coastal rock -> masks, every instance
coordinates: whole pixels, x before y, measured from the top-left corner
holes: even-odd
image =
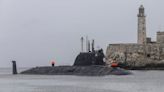
[[[123,63],[127,65],[126,66],[133,68],[134,67],[144,67],[148,66],[147,67],[151,65],[151,69],[153,65],[155,65],[154,68],[158,68],[159,64],[161,64],[160,66],[164,65],[164,59],[163,54],[164,56],[164,51],[162,47],[164,47],[162,44],[148,44],[144,46],[145,45],[139,44],[110,44],[107,49],[106,54],[106,60],[107,58],[106,62],[107,64],[111,64],[109,63],[113,61],[111,60],[115,60],[119,63]],[[164,69],[164,66],[163,67]]]

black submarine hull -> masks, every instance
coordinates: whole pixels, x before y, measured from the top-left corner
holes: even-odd
[[[126,75],[133,74],[130,71],[119,68],[114,68],[106,66],[98,65],[93,65],[91,66],[63,66],[47,67],[49,66],[45,67],[38,67],[32,68],[28,70],[22,72],[19,74],[27,74],[42,75],[73,75],[88,76],[98,76],[113,75]]]

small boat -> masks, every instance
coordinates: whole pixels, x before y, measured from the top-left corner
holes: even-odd
[[[126,75],[133,74],[127,70],[124,69],[120,67],[120,64],[116,62],[112,62],[111,65],[112,69],[111,74],[116,75]]]
[[[118,63],[113,62],[112,64],[111,62],[111,67],[118,67]]]

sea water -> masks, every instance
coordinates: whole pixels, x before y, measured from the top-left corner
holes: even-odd
[[[76,76],[69,76],[61,75],[63,76],[57,75],[22,75],[20,74],[16,75],[12,75],[11,73],[11,69],[7,68],[1,68],[0,71],[0,92],[163,92],[164,90],[164,71],[130,71],[134,73],[132,75],[120,76],[111,75],[98,77]]]

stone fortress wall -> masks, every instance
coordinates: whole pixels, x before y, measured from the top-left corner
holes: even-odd
[[[158,44],[163,43],[164,43],[164,32],[157,32],[157,43],[160,43]]]
[[[109,63],[113,60],[115,60],[119,62],[124,62],[122,63],[126,62],[131,66],[140,66],[144,65],[148,63],[156,62],[158,63],[159,61],[159,63],[164,60],[164,44],[151,44],[151,43],[146,45],[140,44],[110,44],[107,49],[106,54],[108,64]]]

